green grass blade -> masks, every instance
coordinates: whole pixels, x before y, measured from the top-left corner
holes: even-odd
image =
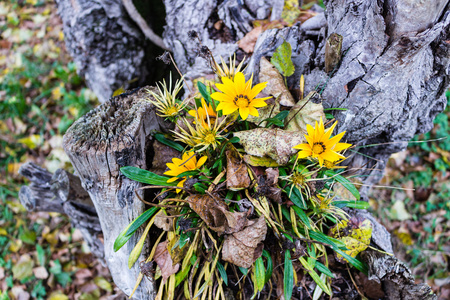
[[[184,148],[183,146],[171,140],[166,138],[163,134],[159,133],[158,133],[153,136],[158,140],[158,141],[178,151],[183,152]]]
[[[284,286],[283,288],[285,300],[290,300],[292,296],[293,291],[294,281],[293,267],[289,250],[288,249],[285,253],[284,270],[284,281],[283,279]]]

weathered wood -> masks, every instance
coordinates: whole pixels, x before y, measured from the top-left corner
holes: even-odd
[[[151,162],[147,163],[147,151],[151,151],[151,134],[155,131],[161,131],[162,120],[156,116],[151,104],[144,99],[148,96],[143,88],[136,91],[121,95],[113,98],[98,107],[74,123],[64,136],[63,146],[80,178],[83,186],[90,196],[96,208],[103,231],[104,239],[105,258],[115,283],[125,294],[130,295],[140,271],[139,264],[135,264],[130,270],[128,266],[128,257],[144,229],[139,230],[118,252],[114,252],[113,245],[115,240],[123,229],[144,211],[144,205],[138,198],[135,193],[144,194],[137,189],[142,185],[123,176],[119,169],[124,166],[134,166],[142,168],[150,167]],[[147,280],[143,280],[135,294],[135,299],[149,299],[154,292],[153,285]],[[148,246],[146,242],[139,261],[144,260],[148,254]]]
[[[369,269],[368,279],[377,283],[380,284],[385,295],[384,299],[409,300],[434,300],[438,298],[432,291],[430,287],[426,284],[416,284],[411,272],[405,264],[401,262],[393,256],[389,256],[373,250],[368,250],[362,253],[363,259],[367,262]]]
[[[127,89],[133,79],[143,80],[147,72],[145,61],[146,40],[143,34],[130,20],[120,0],[56,0],[59,14],[63,20],[64,38],[67,49],[77,65],[77,71],[85,78],[88,85],[95,93],[102,103],[111,97],[114,91],[122,86]]]
[[[19,192],[19,198],[23,206],[29,211],[33,211],[56,212],[68,215],[71,221],[72,225],[80,230],[92,253],[103,262],[104,255],[103,244],[100,239],[102,233],[98,217],[92,202],[87,193],[81,186],[79,178],[61,169],[59,169],[53,174],[33,163],[26,163],[19,169],[19,173],[25,177],[31,182],[29,186],[22,186]]]

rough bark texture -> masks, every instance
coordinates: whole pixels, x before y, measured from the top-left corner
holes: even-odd
[[[360,148],[359,152],[374,158],[355,154],[348,162],[356,167],[361,166],[378,171],[367,171],[366,183],[374,183],[381,177],[385,162],[391,154],[404,149],[414,134],[431,130],[434,118],[445,106],[444,90],[448,87],[450,75],[450,5],[448,0],[415,0],[409,1],[385,0],[333,0],[326,3],[328,9],[305,22],[289,28],[268,30],[259,36],[253,54],[248,61],[247,73],[258,74],[260,58],[271,55],[285,39],[291,44],[296,72],[287,82],[292,87],[296,87],[301,74],[305,75],[306,93],[317,88],[322,94],[324,106],[347,108],[334,116],[340,121],[338,131],[347,130],[346,140],[362,146],[377,143],[390,143],[370,148]],[[125,94],[111,99],[76,122],[64,136],[64,146],[81,180],[82,185],[94,203],[104,236],[105,257],[115,282],[126,294],[130,293],[139,272],[137,264],[129,271],[127,264],[128,256],[139,236],[139,232],[117,253],[113,253],[113,242],[120,232],[143,211],[144,207],[133,193],[141,185],[122,176],[118,168],[127,165],[150,168],[147,160],[151,131],[161,129],[161,122],[155,115],[150,104],[142,100],[143,89],[133,94]],[[90,85],[101,99],[106,99],[117,87],[118,77],[122,83],[139,75],[144,55],[140,42],[141,33],[126,20],[121,1],[57,0],[60,13],[63,18],[67,45]],[[209,47],[215,56],[221,55],[225,57],[237,50],[236,42],[251,30],[251,20],[264,18],[279,19],[284,1],[254,0],[237,1],[199,0],[178,1],[166,0],[167,25],[164,34],[165,44],[173,50],[175,59],[189,80],[211,72],[205,62],[197,56],[198,45],[188,38],[187,32],[194,29],[199,33],[203,44]],[[425,286],[414,286],[406,267],[393,258],[374,255],[367,259],[371,268],[370,278],[381,283],[388,299],[431,299]],[[34,209],[45,206],[47,210],[58,211],[60,204],[47,201],[56,195],[61,200],[71,190],[50,190],[46,185],[52,177],[41,170],[29,178],[33,183],[21,193],[24,205]],[[333,32],[343,36],[343,56],[335,71],[328,74],[324,71],[325,41]],[[154,289],[145,279],[135,295],[135,299],[149,299]],[[380,226],[375,243],[385,250],[390,249],[389,235]],[[142,255],[149,249],[146,244]]]
[[[93,204],[88,194],[81,186],[79,178],[59,168],[54,174],[32,163],[27,163],[20,167],[19,173],[25,177],[31,182],[29,186],[22,186],[19,193],[19,197],[22,204],[28,211],[35,211],[56,212],[68,215],[73,226],[79,229],[93,254],[104,263],[104,248],[101,239],[102,233],[97,213]]]
[[[105,258],[115,283],[125,294],[130,295],[140,271],[138,262],[130,270],[128,266],[128,257],[144,229],[139,230],[119,251],[114,252],[113,245],[115,240],[124,228],[144,211],[144,205],[138,198],[135,193],[143,193],[137,190],[142,184],[128,179],[120,173],[119,168],[125,166],[134,166],[142,168],[152,167],[147,162],[147,154],[151,147],[151,134],[155,131],[161,131],[160,120],[155,114],[151,104],[145,100],[147,96],[145,89],[140,89],[113,98],[98,107],[74,123],[64,136],[63,145],[79,177],[84,188],[89,194],[97,211],[104,237]],[[148,280],[143,280],[135,295],[135,299],[148,299],[153,293],[153,287]],[[141,256],[137,262],[144,260],[148,254],[148,246],[146,242]]]
[[[78,72],[85,77],[87,83],[99,98],[100,102],[104,102],[111,97],[114,91],[122,86],[127,89],[132,79],[142,80],[146,77],[145,50],[146,44],[144,35],[129,19],[121,0],[56,0],[58,7],[58,12],[63,21],[64,37],[67,49],[76,62]]]
[[[446,102],[444,93],[449,84],[450,74],[450,5],[448,0],[416,0],[407,2],[392,0],[377,1],[363,0],[348,1],[344,0],[333,0],[326,3],[327,9],[302,24],[288,28],[267,30],[260,35],[248,64],[247,73],[258,74],[261,56],[271,56],[277,47],[285,40],[291,43],[296,70],[287,83],[292,87],[296,87],[301,74],[305,75],[305,94],[314,89],[322,92],[324,108],[339,107],[348,110],[335,113],[335,117],[340,121],[337,130],[346,132],[346,141],[362,146],[379,143],[384,145],[357,150],[364,155],[356,154],[346,162],[356,167],[364,167],[366,176],[365,183],[375,184],[382,176],[386,161],[391,154],[405,149],[408,141],[416,134],[428,131],[432,128],[435,116],[444,109]],[[196,7],[209,7],[201,12],[188,4],[165,1],[168,21],[164,36],[166,43],[174,49],[175,59],[189,75],[198,76],[208,72],[207,66],[195,57],[195,44],[187,38],[187,31],[194,29],[201,33],[202,39],[215,55],[223,55],[231,51],[237,40],[250,29],[247,25],[257,13],[250,4],[240,5],[241,1],[227,1],[217,7],[218,15],[224,21],[224,27],[218,32],[207,32],[202,28],[209,28],[214,17],[213,1],[195,1]],[[328,75],[324,70],[326,38],[334,32],[343,36],[342,59],[335,71]],[[262,2],[257,11],[261,16],[268,15],[271,5]],[[225,42],[218,39],[228,32],[228,38]],[[368,187],[363,187],[362,195],[367,192]],[[245,24],[238,26],[240,20]]]
[[[368,250],[362,253],[363,259],[367,262],[369,269],[368,279],[376,283],[381,284],[381,286],[385,295],[384,299],[413,300],[434,300],[438,298],[432,291],[430,287],[426,284],[415,284],[414,278],[406,265],[398,260],[394,257],[382,254],[372,250]]]

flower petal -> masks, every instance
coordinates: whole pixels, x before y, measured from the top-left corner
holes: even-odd
[[[249,108],[248,106],[249,112],[249,114],[253,116],[258,117],[259,115],[258,110],[255,108],[250,106]]]
[[[267,83],[268,82],[263,82],[254,86],[248,94],[250,100],[254,98],[266,87]]]
[[[248,117],[249,113],[249,108],[240,108],[239,111],[239,113],[242,119],[244,120]]]
[[[333,151],[338,152],[346,149],[352,146],[352,144],[346,143],[337,143],[335,147],[332,148]]]
[[[204,156],[200,158],[197,163],[197,169],[201,167],[206,161],[207,160],[207,156]]]

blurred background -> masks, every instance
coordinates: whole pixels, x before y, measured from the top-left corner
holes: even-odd
[[[73,122],[98,104],[96,97],[77,74],[75,65],[65,49],[61,19],[57,16],[54,0],[1,0],[0,5],[0,299],[112,299],[120,292],[115,289],[107,270],[90,253],[79,231],[72,229],[67,217],[54,213],[28,213],[18,200],[18,192],[21,185],[26,184],[18,173],[18,169],[23,163],[31,161],[53,172],[60,167],[73,172],[70,162],[62,149],[62,136]],[[436,117],[433,130],[427,134],[416,136],[406,151],[392,155],[385,176],[377,187],[373,189],[370,202],[372,211],[391,233],[397,257],[410,266],[417,282],[427,282],[442,299],[450,299],[449,255],[450,250],[450,172],[449,107]],[[450,91],[446,97],[450,102]]]

